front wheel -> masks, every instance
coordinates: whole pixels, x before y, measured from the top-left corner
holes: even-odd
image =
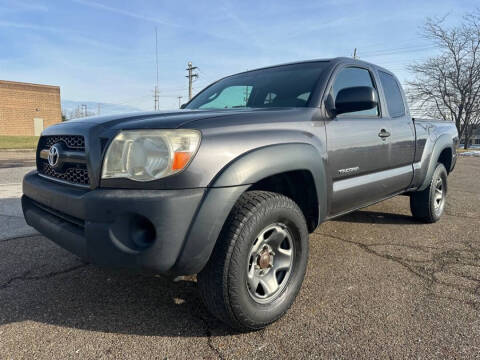
[[[413,193],[410,197],[410,205],[411,211],[414,217],[420,220],[428,223],[432,223],[439,220],[444,211],[446,201],[447,189],[447,172],[443,164],[438,163],[434,171],[430,184],[425,190]]]
[[[198,283],[201,295],[207,307],[212,314],[232,327],[242,330],[260,329],[277,320],[285,313],[294,301],[299,291],[305,274],[308,256],[308,233],[305,218],[296,203],[283,195],[262,191],[252,191],[244,193],[230,213],[208,263],[198,275]]]

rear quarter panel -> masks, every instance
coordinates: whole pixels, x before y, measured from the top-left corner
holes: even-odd
[[[454,167],[456,159],[456,147],[458,143],[458,134],[454,123],[446,121],[436,120],[429,120],[415,119],[416,143],[416,148],[414,162],[414,180],[413,178],[411,189],[421,190],[425,189],[428,185],[429,180],[438,161],[439,157],[443,150],[449,148],[452,152],[452,164],[450,169],[446,170],[450,172]]]

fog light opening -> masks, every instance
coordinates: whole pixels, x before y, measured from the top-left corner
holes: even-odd
[[[143,251],[152,246],[156,239],[156,230],[154,225],[148,218],[138,214],[126,213],[117,217],[110,227],[109,232],[110,239],[117,248],[124,252],[131,254],[137,254],[142,251]]]
[[[137,216],[132,217],[130,225],[130,238],[133,244],[139,249],[143,249],[147,248],[152,245],[155,240],[156,236],[156,231],[154,225],[146,218],[142,216],[137,215]]]

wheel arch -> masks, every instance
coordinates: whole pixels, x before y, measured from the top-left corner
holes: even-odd
[[[199,272],[207,262],[227,217],[236,202],[244,192],[250,189],[268,190],[267,182],[275,177],[283,177],[287,182],[302,178],[311,180],[310,185],[314,184],[314,190],[308,194],[316,194],[314,198],[299,205],[302,211],[306,211],[309,221],[308,228],[312,231],[326,217],[327,199],[326,178],[322,154],[314,146],[304,143],[289,143],[272,145],[256,149],[244,154],[228,164],[215,177],[207,189],[201,204],[194,218],[180,254],[175,265],[172,269],[172,273],[191,274]],[[309,207],[313,205],[317,208],[312,212]]]
[[[281,193],[295,200],[306,216],[307,220],[314,214],[313,226],[309,225],[309,230],[313,231],[326,215],[327,201],[326,177],[322,154],[312,145],[305,143],[289,143],[272,145],[260,148],[247,153],[240,157],[224,168],[212,182],[212,187],[224,187],[249,184],[251,190],[266,190]],[[298,186],[305,190],[304,195],[299,191]],[[315,207],[315,209],[308,208],[311,206]]]
[[[448,174],[450,173],[453,160],[453,150],[449,147],[445,147],[441,152],[438,159],[437,163],[442,163],[445,167],[447,171],[447,175]]]
[[[314,180],[311,172],[307,170],[293,170],[269,176],[251,185],[248,189],[248,191],[256,190],[273,192],[281,194],[293,200],[300,208],[306,220],[308,230],[311,234],[315,230],[319,223],[319,202]]]
[[[426,175],[421,185],[418,189],[419,192],[427,188],[429,184],[436,167],[437,163],[442,163],[445,167],[447,171],[447,175],[452,170],[453,158],[454,150],[451,137],[446,134],[439,137],[435,143],[429,160]]]

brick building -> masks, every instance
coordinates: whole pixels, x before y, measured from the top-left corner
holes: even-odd
[[[0,135],[40,135],[41,131],[47,127],[62,121],[61,115],[60,88],[56,86],[34,84],[6,81],[0,80]]]

